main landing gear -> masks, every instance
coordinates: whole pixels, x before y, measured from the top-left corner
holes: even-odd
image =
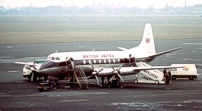
[[[101,78],[101,84],[102,82],[101,87],[106,88],[104,87],[117,88],[121,88],[122,86],[119,78],[117,77],[115,77],[115,79],[108,78],[104,77]],[[104,80],[107,79],[107,81]]]

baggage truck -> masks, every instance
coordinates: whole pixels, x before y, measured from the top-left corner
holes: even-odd
[[[199,76],[197,75],[201,75],[197,73],[197,69],[195,64],[171,64],[171,66],[185,66],[182,68],[178,68],[172,69],[170,70],[171,74],[172,80],[176,80],[176,78],[188,78],[190,80],[194,80]]]

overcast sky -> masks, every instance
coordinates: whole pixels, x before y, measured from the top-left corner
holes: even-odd
[[[0,6],[2,6],[6,8],[11,7],[17,7],[26,6],[30,6],[30,4],[35,7],[43,7],[56,5],[59,6],[70,6],[74,5],[79,7],[83,7],[88,5],[92,5],[93,4],[93,0],[0,0]],[[141,8],[146,8],[150,5],[152,5],[156,8],[163,8],[167,4],[170,6],[175,6],[173,7],[181,6],[185,6],[185,0],[95,0],[95,4],[101,3],[106,4],[106,3],[110,4],[115,3],[113,4],[117,4],[119,3],[125,6],[129,6],[130,7],[134,6],[138,6]],[[192,6],[196,4],[202,4],[202,0],[186,0],[186,5],[188,6]]]

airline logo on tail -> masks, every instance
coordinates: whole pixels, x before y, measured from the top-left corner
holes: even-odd
[[[150,39],[148,38],[146,38],[146,43],[150,43]]]

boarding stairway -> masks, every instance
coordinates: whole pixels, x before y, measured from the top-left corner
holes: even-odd
[[[163,72],[157,69],[153,70],[144,70],[140,71],[140,73],[136,75],[136,77],[135,82],[138,83],[151,83],[160,84],[164,84],[165,82],[164,76]],[[137,66],[140,67],[149,67],[152,66],[144,62],[137,62]]]
[[[73,72],[73,77],[75,80],[74,84],[75,82],[79,87],[81,89],[88,89],[89,83],[89,82],[82,68],[80,67],[79,69],[75,69]]]

